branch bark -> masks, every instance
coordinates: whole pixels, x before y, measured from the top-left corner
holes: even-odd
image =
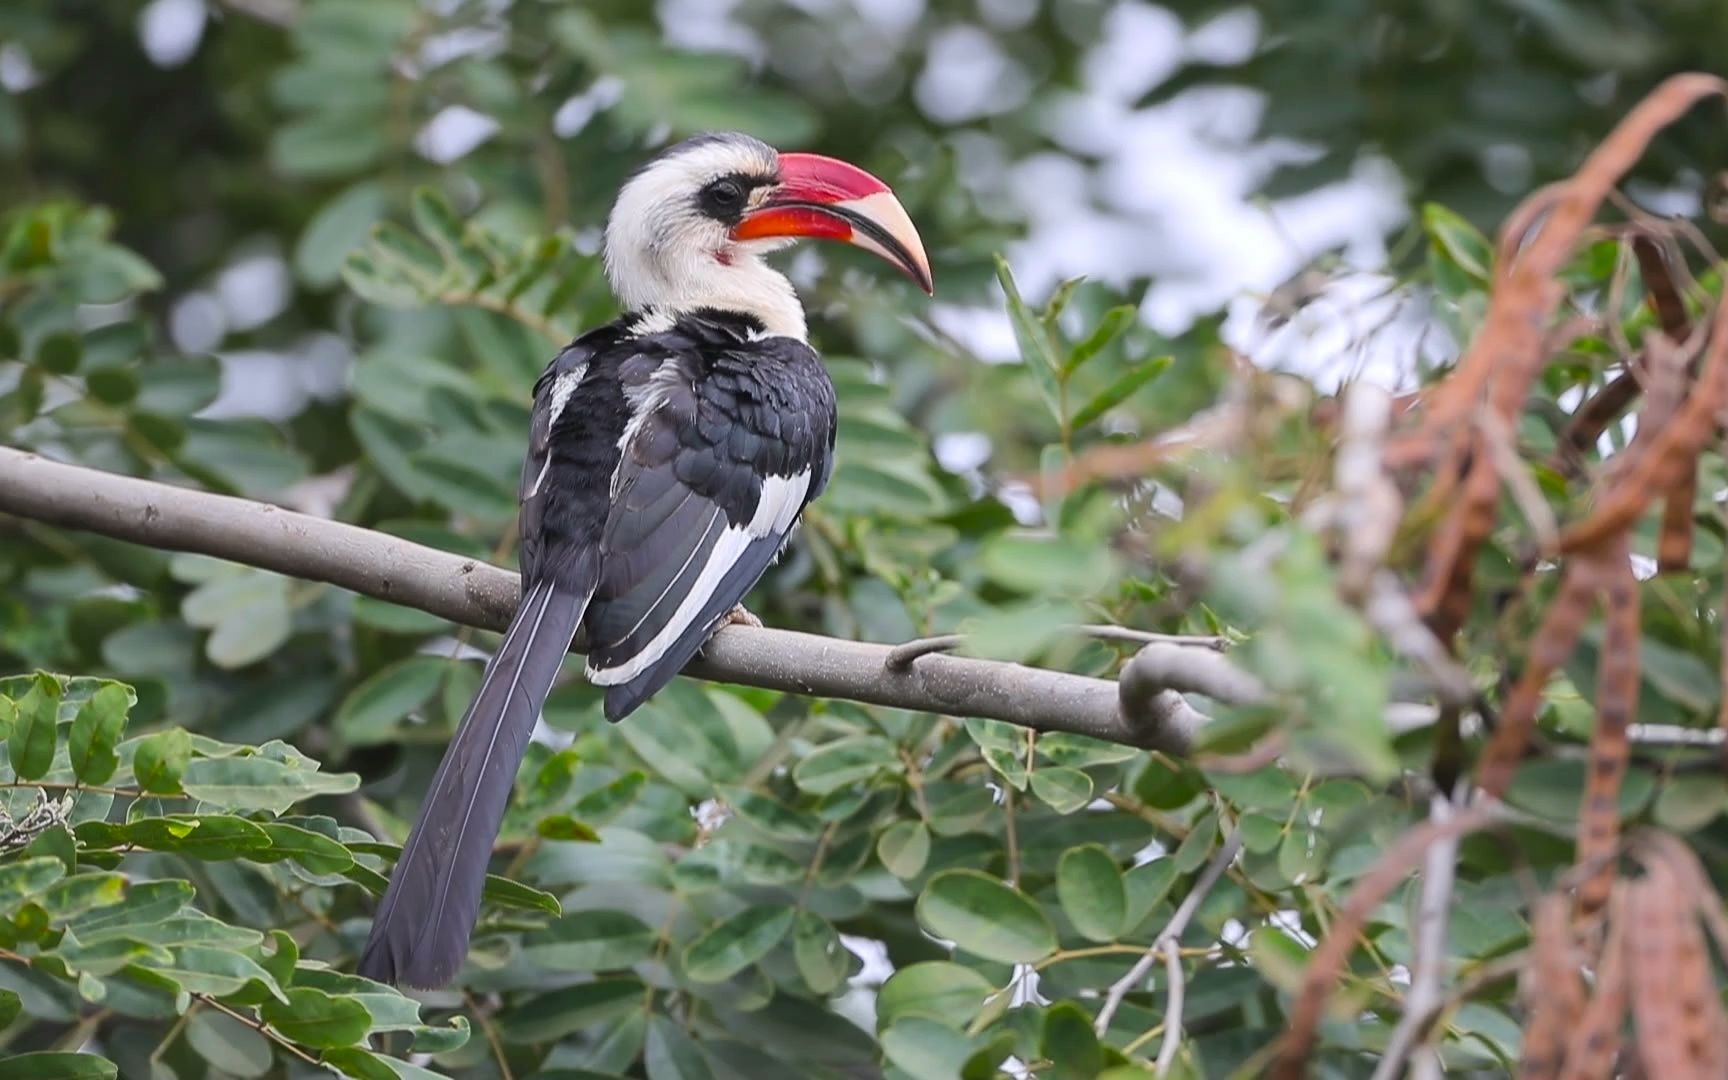
[[[158,548],[203,554],[341,588],[483,629],[501,630],[508,624],[520,596],[516,573],[391,536],[245,499],[194,491],[57,462],[23,451],[0,446],[0,513]],[[888,662],[894,647],[775,629],[729,626],[721,629],[684,673],[698,678],[954,716],[996,719],[1046,732],[1062,731],[1184,755],[1202,718],[1172,691],[1161,691],[1138,675],[1122,683],[993,660],[931,654],[897,668]],[[1180,650],[1221,660],[1202,650]]]

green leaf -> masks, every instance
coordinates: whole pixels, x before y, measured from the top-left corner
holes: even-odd
[[[556,917],[562,915],[562,907],[556,896],[550,893],[504,877],[500,875],[487,874],[482,895],[484,899],[500,906],[546,914]]]
[[[812,992],[822,996],[832,993],[842,985],[851,969],[852,956],[841,941],[838,933],[826,919],[809,912],[799,912],[793,934],[794,958],[800,975]]]
[[[135,699],[129,688],[117,683],[109,683],[97,690],[80,708],[73,723],[68,740],[69,760],[77,779],[86,784],[104,784],[113,776],[118,763],[117,746],[123,734],[128,712]]]
[[[1045,536],[1022,532],[1005,532],[988,541],[980,551],[979,566],[991,580],[1011,589],[1041,597],[1058,595],[1091,596],[1109,585],[1114,573],[1114,566],[1107,552],[1073,538],[1057,536]]]
[[[147,792],[174,793],[180,791],[180,781],[191,758],[192,747],[190,735],[182,729],[174,728],[142,738],[136,746],[133,758],[133,771],[138,786]]]
[[[10,910],[29,898],[43,891],[65,876],[66,870],[60,859],[51,857],[35,857],[0,866],[0,911]]]
[[[1033,900],[1020,891],[976,870],[950,870],[932,877],[917,900],[916,911],[920,924],[933,935],[953,941],[958,947],[983,958],[1006,963],[1029,963],[1045,957],[1057,947],[1056,937],[1048,919]]]
[[[1657,822],[1666,828],[1681,832],[1689,832],[1700,828],[1712,821],[1728,808],[1728,779],[1717,773],[1706,774],[1690,773],[1672,776],[1665,781],[1657,797],[1653,811]]]
[[[292,1041],[308,1047],[327,1048],[350,1045],[359,1042],[370,1029],[371,1019],[368,1010],[360,1003],[351,999],[336,997],[319,990],[305,987],[291,987],[286,990],[287,1001],[269,1000],[260,1008],[263,1019]]]
[[[810,840],[819,833],[819,825],[811,815],[791,809],[769,796],[741,787],[725,786],[717,789],[717,794],[745,821],[768,837],[793,841]]]
[[[879,773],[885,771],[898,772],[902,767],[891,742],[878,736],[861,735],[841,739],[820,746],[799,761],[793,771],[793,779],[800,789],[808,794],[823,795],[842,787],[867,783]]]
[[[683,952],[683,965],[686,976],[697,982],[717,982],[727,979],[758,961],[784,939],[794,921],[794,910],[786,907],[757,906],[749,908],[709,929],[689,944]]]
[[[917,876],[926,865],[931,850],[931,838],[929,829],[923,822],[914,820],[901,820],[884,830],[878,840],[877,852],[885,868],[898,878],[909,879]]]
[[[1056,765],[1077,768],[1084,768],[1135,760],[1146,752],[1137,748],[1065,732],[1041,734],[1036,743],[1037,754]]]
[[[548,1043],[590,1026],[614,1021],[642,1010],[644,986],[640,979],[633,978],[604,978],[559,989],[515,1002],[499,1019],[503,1036],[507,1041],[522,1043]]]
[[[81,916],[71,924],[70,929],[84,943],[89,944],[117,936],[137,935],[149,930],[163,930],[165,934],[141,939],[166,944],[176,944],[220,940],[200,934],[188,934],[181,938],[167,935],[167,929],[182,926],[171,919],[193,899],[195,892],[190,882],[179,880],[139,882],[128,890],[125,904],[97,910]],[[194,915],[198,922],[191,925],[209,924],[231,932],[256,933],[251,931],[236,931],[212,919]],[[0,900],[5,896],[0,886]]]
[[[452,255],[463,246],[463,225],[441,194],[429,187],[422,186],[415,189],[411,196],[411,211],[416,227],[448,255]]]
[[[524,950],[536,965],[553,969],[577,971],[600,971],[627,968],[651,956],[656,938],[655,931],[636,917],[621,911],[603,910],[582,910],[566,914],[543,931],[532,934],[524,939]]]
[[[644,1054],[644,1066],[649,1080],[713,1080],[713,1073],[701,1051],[700,1047],[671,1020],[663,1016],[651,1017]]]
[[[0,989],[0,1032],[9,1027],[22,1011],[22,1003],[18,994],[12,990]]]
[[[1208,811],[1199,818],[1172,856],[1172,860],[1178,873],[1189,873],[1200,867],[1206,860],[1218,836],[1218,814],[1214,811]]]
[[[1073,416],[1071,423],[1073,429],[1082,430],[1125,401],[1143,386],[1165,372],[1173,362],[1173,356],[1161,356],[1138,363],[1119,376],[1105,389],[1096,395]]]
[[[90,910],[105,907],[121,902],[125,895],[126,879],[122,874],[105,872],[85,872],[61,879],[41,892],[38,901],[57,922]]]
[[[554,815],[541,819],[535,826],[535,833],[544,839],[588,843],[601,843],[601,837],[594,827],[584,822],[579,821],[567,815]]]
[[[957,1028],[969,1024],[995,989],[990,981],[973,969],[948,961],[928,961],[909,965],[896,971],[883,985],[877,996],[876,1011],[878,1028],[884,1028],[903,1016],[926,1016]]]
[[[1114,941],[1127,930],[1127,895],[1123,877],[1116,861],[1101,844],[1088,844],[1065,851],[1059,860],[1056,883],[1059,901],[1064,912],[1077,931],[1090,940],[1098,942]]]
[[[45,775],[52,766],[55,751],[59,704],[64,692],[60,682],[51,676],[40,674],[34,677],[30,690],[17,703],[17,716],[10,734],[8,744],[12,768],[21,780],[35,780]]]
[[[1460,215],[1436,203],[1428,203],[1423,206],[1422,215],[1424,231],[1435,248],[1445,259],[1479,283],[1486,284],[1490,281],[1493,260],[1493,248],[1489,240]]]
[[[347,743],[358,746],[388,741],[398,736],[402,720],[430,700],[437,691],[449,665],[449,661],[441,657],[415,656],[381,668],[352,690],[343,701],[333,721],[335,729]]]
[[[0,1059],[0,1080],[114,1080],[118,1072],[117,1067],[107,1059],[90,1054],[51,1052],[32,1052],[12,1055]]]
[[[399,1080],[399,1073],[388,1063],[389,1059],[356,1047],[342,1047],[326,1050],[321,1056],[322,1063],[355,1080]]]
[[[314,214],[301,234],[294,253],[294,265],[302,280],[315,287],[328,287],[337,281],[347,254],[363,243],[372,225],[383,217],[387,202],[385,192],[375,180],[365,180],[346,189],[327,202]]]
[[[1056,390],[1057,373],[1063,365],[1057,358],[1055,346],[1046,327],[1029,309],[1021,296],[1007,261],[999,254],[995,260],[998,280],[1005,294],[1008,308],[1022,360],[1055,420],[1061,419]]]
[[[632,803],[647,782],[647,774],[639,770],[632,770],[602,787],[590,791],[578,798],[572,809],[573,814],[582,820],[603,824],[618,814]]]
[[[449,1018],[448,1026],[418,1026],[413,1029],[414,1040],[410,1047],[411,1052],[437,1055],[454,1051],[466,1045],[471,1035],[470,1023],[465,1016],[457,1015]]]
[[[295,802],[321,795],[341,794],[357,790],[359,777],[350,773],[323,773],[295,762],[279,760],[258,755],[249,757],[201,758],[186,764],[182,777],[182,787],[189,796],[230,809],[265,810],[280,814],[286,812]]]
[[[89,372],[85,378],[86,389],[93,399],[112,406],[123,406],[133,401],[137,396],[139,387],[137,376],[132,370],[124,368],[107,368]]]
[[[37,346],[34,359],[36,364],[48,372],[58,375],[71,375],[77,370],[82,356],[83,344],[81,337],[73,331],[57,331],[44,337]]]
[[[1133,305],[1120,305],[1107,311],[1092,332],[1073,348],[1063,370],[1064,376],[1071,375],[1113,343],[1138,317],[1138,308]]]
[[[276,822],[262,822],[258,827],[265,833],[270,843],[268,854],[272,857],[291,858],[312,874],[335,874],[343,872],[354,864],[353,856],[344,845],[323,835],[297,826]]]
[[[186,992],[225,996],[236,993],[256,982],[272,995],[280,995],[281,991],[270,973],[252,959],[230,950],[203,945],[186,945],[171,950],[172,959],[165,963],[144,963],[139,966],[168,978]]]
[[[1030,783],[1032,793],[1061,814],[1070,814],[1089,804],[1093,797],[1093,784],[1089,775],[1077,769],[1065,767],[1046,767],[1031,772]]]
[[[254,1078],[266,1075],[273,1065],[273,1051],[266,1037],[254,1028],[227,1014],[212,1008],[200,1008],[187,1021],[186,1038],[190,1045],[205,1062],[225,1073],[244,1078]]]
[[[887,1060],[914,1080],[954,1080],[975,1049],[971,1040],[956,1030],[934,1020],[918,1016],[909,1016],[897,1020],[881,1033],[882,1050]]]
[[[1078,1005],[1072,1002],[1059,1002],[1046,1011],[1040,1043],[1041,1055],[1053,1064],[1048,1074],[1053,1080],[1093,1080],[1104,1068],[1103,1050],[1094,1032],[1091,1017]]]

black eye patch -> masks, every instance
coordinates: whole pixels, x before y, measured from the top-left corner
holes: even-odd
[[[734,174],[720,177],[706,184],[697,195],[697,206],[701,212],[728,225],[734,225],[740,220],[752,189],[767,181],[739,174]]]

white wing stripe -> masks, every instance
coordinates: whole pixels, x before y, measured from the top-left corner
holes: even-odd
[[[692,562],[701,551],[714,527],[722,518],[717,512],[710,516],[701,539],[694,545],[686,560],[669,582],[666,590],[644,609],[643,616],[625,633],[624,638],[632,635],[643,625],[670,593],[671,588],[679,581]]]
[[[592,685],[615,685],[629,682],[662,658],[688,629],[709,602],[720,583],[752,543],[788,532],[802,507],[811,475],[806,469],[793,477],[771,476],[764,479],[755,513],[744,526],[730,526],[721,534],[700,573],[666,624],[636,653],[617,667],[595,668],[590,661],[587,671]],[[632,630],[639,628],[666,597],[662,594]],[[689,560],[672,581],[676,582],[689,564]],[[691,556],[702,548],[698,542]]]
[[[552,427],[556,424],[573,393],[585,374],[587,365],[581,364],[555,378],[548,402],[547,419],[548,441]],[[537,495],[547,475],[552,456],[549,447],[537,475],[527,493],[527,498]]]
[[[753,540],[747,529],[731,526],[722,533],[701,572],[665,626],[629,660],[616,667],[597,669],[590,664],[588,671],[589,682],[596,685],[615,685],[625,683],[639,675],[663,656],[691,625],[711,598],[716,588]]]

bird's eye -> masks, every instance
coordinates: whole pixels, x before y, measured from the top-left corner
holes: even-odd
[[[744,207],[748,194],[744,184],[734,177],[724,177],[711,182],[703,188],[700,199],[703,210],[712,216],[723,219],[736,216]]]

